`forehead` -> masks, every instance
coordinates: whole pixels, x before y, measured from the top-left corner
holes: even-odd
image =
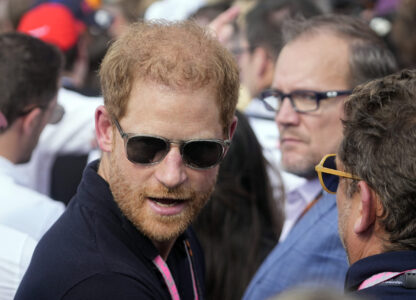
[[[347,40],[338,37],[332,32],[324,32],[306,36],[301,36],[288,44],[282,49],[277,61],[275,74],[273,82],[273,87],[288,91],[296,89],[308,89],[321,91],[334,89],[348,89],[349,63],[349,50]]]
[[[220,123],[220,115],[216,95],[214,87],[208,86],[194,90],[180,90],[171,88],[157,83],[146,81],[135,81],[129,98],[124,124],[128,124],[126,131],[148,134],[154,134],[163,136],[167,138],[187,139],[194,138],[222,138],[222,127]]]

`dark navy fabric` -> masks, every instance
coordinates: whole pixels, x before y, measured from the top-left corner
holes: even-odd
[[[170,295],[162,276],[151,261],[157,256],[158,252],[150,240],[140,233],[121,212],[114,200],[108,185],[97,173],[98,160],[87,166],[77,193],[71,201],[66,211],[39,242],[28,270],[24,277],[16,295],[16,300],[31,299],[101,299],[171,299]],[[199,288],[203,295],[204,271],[204,264],[202,250],[191,228],[178,238],[167,260],[168,265],[179,291],[181,299],[194,299],[192,280],[188,261],[183,243],[184,238],[190,242],[193,256],[195,274]]]
[[[351,265],[347,273],[345,285],[345,291],[353,294],[365,296],[371,299],[383,300],[400,299],[406,300],[409,299],[416,299],[416,289],[409,289],[398,286],[394,286],[378,285],[357,291],[360,284],[365,280],[376,274],[384,272],[400,272],[416,268],[416,251],[397,251],[395,252],[389,252],[368,257],[360,260]]]

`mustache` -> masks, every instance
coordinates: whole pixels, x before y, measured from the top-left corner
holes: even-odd
[[[167,188],[163,186],[159,186],[161,187],[147,188],[141,193],[147,197],[156,198],[163,198],[184,199],[191,199],[195,197],[195,192],[188,188],[182,187],[171,188]]]
[[[302,141],[307,141],[309,138],[309,136],[298,132],[294,129],[290,127],[288,128],[283,128],[279,130],[279,140],[281,141],[286,138],[288,137],[298,139]]]

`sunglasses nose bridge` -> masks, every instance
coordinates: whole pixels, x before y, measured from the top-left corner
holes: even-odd
[[[183,151],[185,144],[183,141],[179,140],[166,140],[166,152],[163,158],[163,159],[168,155],[172,148],[172,146],[178,149],[182,159],[183,163],[186,163],[184,157]]]

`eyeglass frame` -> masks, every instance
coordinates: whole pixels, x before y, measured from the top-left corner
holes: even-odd
[[[315,171],[317,172],[320,183],[323,189],[327,192],[331,194],[336,194],[336,192],[333,192],[328,189],[324,183],[323,179],[322,174],[323,173],[334,175],[345,178],[356,180],[362,180],[361,178],[348,172],[343,171],[334,169],[327,168],[323,166],[326,160],[330,157],[336,157],[336,154],[326,154],[321,160],[319,164],[315,166]]]
[[[352,90],[343,90],[339,91],[335,90],[327,91],[320,92],[311,90],[295,90],[289,93],[285,93],[278,89],[267,89],[262,92],[261,93],[259,98],[263,103],[267,110],[277,112],[281,109],[274,109],[270,104],[266,102],[265,98],[272,96],[277,97],[273,95],[278,93],[281,94],[281,100],[280,108],[285,98],[288,98],[290,102],[292,107],[295,111],[299,113],[303,113],[315,111],[319,109],[320,101],[340,96],[349,95],[352,93]],[[303,93],[301,92],[309,93],[313,93],[315,96],[316,108],[308,110],[299,110],[296,106],[292,97],[292,94],[297,93]],[[267,97],[266,94],[270,94]]]
[[[149,163],[141,163],[130,160],[127,154],[127,148],[128,140],[134,137],[140,136],[141,137],[151,137],[163,140],[170,146],[172,144],[177,144],[180,150],[181,157],[184,165],[192,169],[199,170],[204,170],[213,168],[219,164],[224,158],[228,148],[231,144],[231,139],[224,140],[218,139],[194,139],[186,140],[167,139],[167,138],[155,135],[138,134],[132,133],[125,133],[120,124],[116,118],[112,117],[114,123],[120,134],[120,135],[124,142],[125,150],[127,159],[132,163],[146,166],[155,165],[163,161],[166,156],[169,152],[168,150],[165,155],[158,161],[153,162]],[[207,167],[196,167],[191,165],[187,163],[183,156],[183,147],[190,142],[196,142],[198,141],[205,142],[207,141],[212,142],[216,142],[222,145],[222,152],[220,158],[217,163],[211,166]]]

